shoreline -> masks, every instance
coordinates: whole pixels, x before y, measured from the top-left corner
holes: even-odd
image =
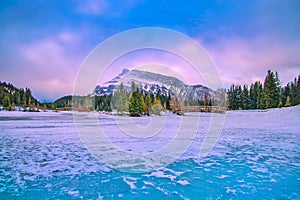
[[[89,114],[109,115],[116,116],[126,116],[130,117],[129,114],[125,114],[121,115],[116,112],[110,112],[92,111],[88,112],[84,111],[69,110],[67,111],[49,110],[29,111],[16,111],[18,110],[12,111],[4,110],[0,110],[0,116],[6,116],[35,115],[47,115],[68,114],[72,114],[76,113]],[[294,106],[278,108],[261,109],[243,110],[229,110],[222,114],[237,113],[264,113],[279,110],[288,110],[293,109],[300,108],[300,105],[296,105]],[[150,115],[150,117],[153,116],[166,116],[172,114],[177,115],[177,114],[170,111],[165,111],[167,112],[164,112],[160,115]],[[196,114],[210,113],[214,113],[214,112],[186,112],[182,115],[178,116],[183,116],[191,114],[191,113]],[[140,116],[144,118],[144,115]],[[215,113],[215,114],[219,114],[217,113]]]

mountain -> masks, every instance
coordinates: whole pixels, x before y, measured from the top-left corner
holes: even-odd
[[[121,83],[123,83],[125,89],[129,91],[132,82],[139,86],[140,90],[149,93],[157,94],[158,90],[162,94],[166,96],[171,95],[175,95],[184,99],[188,98],[204,100],[206,94],[211,99],[213,98],[218,99],[220,94],[217,92],[205,86],[201,85],[187,85],[182,81],[174,77],[159,74],[145,71],[138,70],[134,69],[134,70],[123,69],[121,73],[111,80],[105,83],[101,86],[97,85],[92,94],[92,96],[98,96],[109,95],[115,92],[118,88]]]

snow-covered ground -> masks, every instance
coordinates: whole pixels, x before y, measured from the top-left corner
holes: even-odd
[[[184,116],[178,116],[169,113],[165,116],[156,116],[136,118],[130,118],[126,116],[116,116],[93,113],[76,113],[75,121],[73,116],[74,112],[0,112],[0,199],[105,199],[120,198],[127,199],[138,198],[155,199],[159,198],[186,199],[215,199],[220,198],[231,199],[300,199],[300,123],[300,105],[291,108],[273,109],[262,111],[228,111],[226,115],[205,113],[188,113]],[[221,133],[212,150],[204,157],[199,156],[200,150],[207,136],[208,131],[212,122],[211,116],[225,116]],[[136,170],[144,173],[130,173]]]

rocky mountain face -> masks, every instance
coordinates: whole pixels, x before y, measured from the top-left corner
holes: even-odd
[[[105,95],[109,95],[115,92],[118,88],[121,83],[123,83],[125,89],[129,91],[131,87],[132,82],[139,86],[140,90],[145,92],[152,93],[156,95],[159,90],[161,94],[166,96],[171,95],[175,95],[184,99],[186,98],[190,98],[203,100],[205,95],[209,96],[207,97],[218,99],[219,93],[202,85],[187,85],[182,81],[174,77],[159,74],[145,71],[137,70],[133,70],[123,69],[121,73],[117,76],[111,80],[105,83],[101,86],[98,85],[94,90],[92,95],[100,96]]]

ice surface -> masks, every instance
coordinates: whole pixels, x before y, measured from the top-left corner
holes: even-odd
[[[157,133],[147,137],[137,137],[120,130],[116,125],[116,119],[109,115],[103,115],[92,113],[80,113],[85,119],[83,125],[93,133],[96,129],[90,118],[95,118],[107,136],[108,141],[124,151],[140,155],[158,151],[176,139],[176,133],[180,127],[181,118],[187,118],[192,127],[199,122],[195,137],[191,140],[191,144],[177,160],[153,171],[144,173],[128,173],[116,170],[95,158],[82,142],[75,126],[72,112],[41,112],[37,113],[21,112],[0,112],[0,199],[139,199],[197,199],[201,198],[214,199],[300,199],[300,123],[300,106],[286,108],[263,111],[227,111],[223,130],[218,141],[210,153],[204,157],[199,157],[200,148],[209,127],[211,113],[201,113],[199,119],[195,113],[188,113],[183,117],[174,115],[143,117],[134,119],[122,116],[117,118],[118,122],[124,125],[128,124],[128,120],[142,128],[148,126],[156,120],[165,121],[164,126]],[[114,156],[114,161],[122,166],[134,169],[139,169],[142,163],[146,168],[150,159],[125,161]],[[192,128],[186,127],[187,135],[181,138],[176,148],[180,149],[185,141],[191,139],[188,132]],[[114,153],[104,141],[99,148],[103,151]]]

